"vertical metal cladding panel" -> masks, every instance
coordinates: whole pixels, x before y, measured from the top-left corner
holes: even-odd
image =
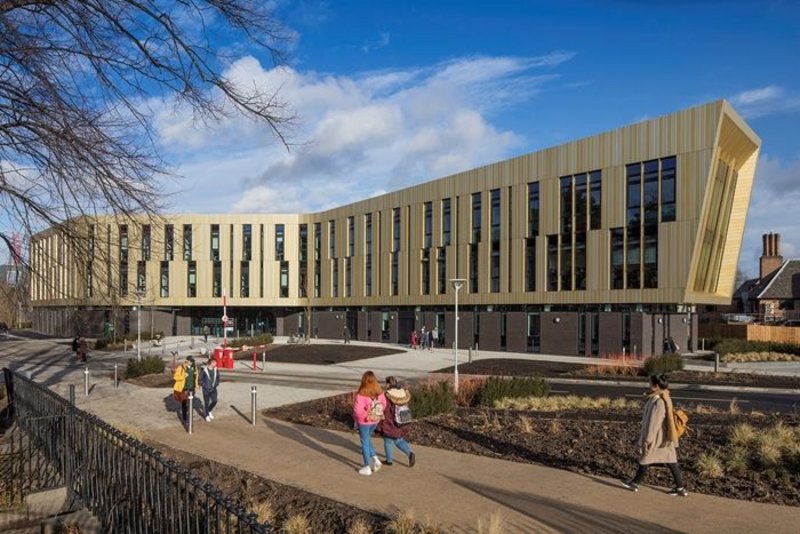
[[[577,313],[571,312],[546,312],[541,314],[541,353],[546,354],[571,355],[572,356],[578,355],[577,347],[578,331],[578,317]]]
[[[669,330],[667,334],[672,337],[679,347],[681,351],[687,351],[691,326],[687,314],[671,314],[668,316],[669,320]]]
[[[501,341],[500,337],[501,331],[501,312],[479,312],[480,324],[479,348],[482,350],[495,351],[505,350],[501,348]]]
[[[619,354],[622,352],[622,314],[615,312],[601,312],[599,316],[599,352],[600,356]]]
[[[369,316],[368,312],[363,311],[359,311],[357,314],[357,339],[361,341],[368,341],[369,339],[368,333],[369,325]]]
[[[641,313],[631,313],[631,331],[630,335],[631,343],[631,354],[639,356],[643,355],[643,347],[647,345],[651,340],[645,338],[644,332],[645,314]]]
[[[369,341],[378,342],[382,341],[382,311],[371,311],[367,313],[369,314],[368,319],[370,322],[371,330],[370,334]]]
[[[390,314],[389,335],[389,342],[395,344],[401,342],[401,334],[399,330],[399,326],[398,313],[395,311]]]
[[[655,322],[655,315],[644,314],[642,319],[642,329],[643,343],[641,349],[641,355],[645,358],[650,357],[657,353],[659,345],[659,339],[657,335],[657,330]]]
[[[523,312],[507,312],[507,350],[510,352],[525,353],[527,350],[527,313]]]
[[[459,314],[460,318],[458,328],[458,342],[459,350],[466,350],[473,345],[474,336],[473,327],[473,312],[464,310],[463,308],[459,307]],[[446,342],[449,344],[455,341],[455,323],[453,322],[451,327],[448,319],[446,317],[446,321],[448,324],[448,331],[447,329],[449,340]]]

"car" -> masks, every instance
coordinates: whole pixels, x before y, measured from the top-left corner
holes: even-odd
[[[0,338],[7,338],[8,334],[8,327],[6,323],[2,322],[0,322]]]

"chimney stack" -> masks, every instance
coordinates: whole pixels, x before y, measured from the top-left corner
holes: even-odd
[[[782,265],[783,259],[780,253],[780,235],[776,233],[762,234],[762,255],[760,258],[760,271],[759,278],[762,279],[774,272]]]

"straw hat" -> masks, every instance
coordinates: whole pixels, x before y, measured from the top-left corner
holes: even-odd
[[[388,399],[394,404],[399,405],[407,404],[410,400],[411,397],[409,392],[407,390],[400,388],[393,388],[387,390],[385,394]]]

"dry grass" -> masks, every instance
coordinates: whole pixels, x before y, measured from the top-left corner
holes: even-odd
[[[746,423],[740,423],[735,425],[731,431],[729,438],[729,443],[735,447],[748,447],[756,438],[756,431],[752,426]]]
[[[740,407],[736,398],[735,397],[730,401],[728,410],[731,415],[737,415],[741,413],[741,411]]]
[[[312,532],[311,526],[308,519],[304,516],[299,514],[295,514],[291,516],[283,523],[281,531],[286,534],[311,534]]]
[[[707,405],[701,404],[697,404],[694,409],[695,413],[700,414],[715,414],[721,412],[717,408]]]
[[[361,516],[353,521],[349,524],[347,530],[347,534],[373,534],[374,530],[368,521]]]
[[[277,516],[273,503],[267,500],[252,502],[247,506],[247,512],[254,514],[260,523],[274,524]]]
[[[590,397],[581,397],[573,395],[559,396],[553,396],[544,397],[534,397],[511,399],[504,399],[495,403],[495,408],[504,409],[526,410],[550,412],[570,410],[605,409],[624,410],[638,408],[641,404],[637,401],[631,401],[621,398],[613,400],[607,397],[594,398]]]
[[[740,476],[746,474],[749,468],[749,461],[748,463],[749,452],[746,446],[734,446],[728,451],[727,456],[726,465],[727,471]]]
[[[696,464],[699,472],[703,477],[715,479],[723,477],[725,473],[722,462],[719,456],[715,451],[711,453],[702,453],[697,459]]]
[[[559,434],[563,431],[563,427],[560,421],[554,419],[550,422],[548,430],[551,434]]]
[[[781,449],[778,443],[768,438],[765,440],[763,435],[761,440],[760,438],[756,451],[756,455],[759,462],[762,466],[769,467],[777,466],[780,462],[782,454]]]
[[[140,429],[126,425],[122,424],[115,424],[115,427],[122,432],[135,439],[141,442],[144,442],[146,438],[144,434]]]
[[[470,406],[477,392],[483,385],[487,378],[470,378],[459,381],[459,391],[456,397],[456,404],[459,406]]]
[[[726,354],[721,358],[723,362],[734,362],[738,363],[749,362],[777,362],[800,361],[800,357],[790,354],[771,352],[746,352],[744,353],[732,353]]]
[[[498,510],[485,517],[479,517],[477,531],[478,529],[478,534],[503,534],[505,531],[505,520],[499,510]]]
[[[584,371],[590,374],[599,375],[628,376],[638,376],[641,368],[641,360],[626,354],[609,354],[603,357],[603,363],[588,365],[584,367]]]
[[[386,532],[390,534],[417,534],[417,526],[413,511],[402,511],[395,515],[385,526]]]
[[[516,422],[516,429],[525,434],[532,434],[534,431],[533,423],[529,417],[525,415],[519,415],[519,416]]]

